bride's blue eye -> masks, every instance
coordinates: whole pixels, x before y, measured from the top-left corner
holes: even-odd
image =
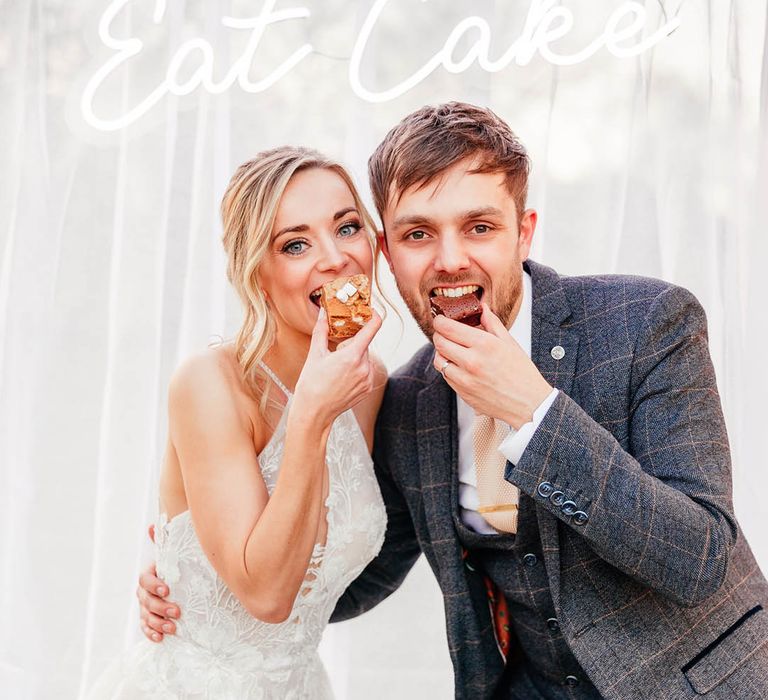
[[[285,244],[282,248],[281,251],[290,255],[299,255],[304,252],[305,248],[308,244],[302,240],[294,240]]]
[[[351,236],[358,232],[361,228],[361,225],[357,223],[351,222],[343,225],[339,228],[338,232],[342,237],[346,237]]]

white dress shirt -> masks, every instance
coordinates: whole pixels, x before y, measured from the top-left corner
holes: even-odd
[[[457,409],[459,436],[459,503],[462,522],[471,529],[482,534],[499,534],[477,511],[478,503],[476,472],[474,461],[473,438],[472,432],[475,413],[473,409],[457,395]],[[524,425],[517,431],[510,427],[510,434],[502,441],[499,450],[512,464],[516,464],[520,459],[535,431],[558,395],[558,390],[554,389],[534,412],[532,420]],[[523,272],[523,296],[520,309],[509,331],[511,335],[530,358],[532,341],[532,286],[530,274]]]

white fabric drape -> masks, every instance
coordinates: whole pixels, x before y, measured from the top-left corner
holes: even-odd
[[[768,568],[768,541],[760,524],[768,482],[763,464],[766,380],[768,261],[768,52],[765,2],[646,0],[651,20],[680,13],[681,27],[641,58],[617,59],[604,50],[577,66],[555,67],[541,58],[491,74],[474,65],[458,76],[439,68],[418,86],[392,101],[370,105],[350,90],[347,60],[372,1],[310,0],[277,3],[278,8],[307,7],[312,16],[269,26],[255,52],[251,78],[262,79],[306,41],[316,50],[267,91],[252,95],[236,85],[217,96],[199,89],[183,97],[166,96],[135,123],[107,134],[85,123],[78,102],[89,77],[115,53],[101,43],[96,30],[107,0],[0,0],[0,623],[0,695],[4,698],[76,698],[109,659],[139,636],[134,591],[138,572],[150,554],[145,528],[154,515],[157,474],[166,435],[165,397],[168,378],[181,358],[236,330],[241,311],[226,282],[217,205],[233,168],[260,149],[285,143],[310,145],[344,160],[364,190],[366,157],[396,120],[422,104],[458,98],[490,106],[510,123],[528,146],[534,163],[529,202],[541,212],[533,257],[567,274],[616,272],[657,276],[691,288],[708,311],[711,347],[733,447],[736,512],[762,566]],[[397,595],[358,620],[329,628],[322,648],[339,698],[450,697],[452,689],[439,590],[423,560]],[[112,23],[115,37],[141,36],[145,49],[114,74],[97,96],[95,108],[104,117],[126,112],[157,85],[181,41],[204,36],[214,49],[214,75],[221,77],[246,47],[249,32],[222,26],[221,16],[254,17],[265,4],[262,0],[169,2],[162,23],[152,24],[153,1],[132,0]],[[454,26],[471,12],[487,19],[492,29],[491,54],[501,55],[521,33],[529,3],[390,0],[368,44],[362,75],[366,84],[383,90],[408,76],[440,49]],[[563,1],[579,21],[557,48],[575,51],[597,35],[620,0]],[[405,329],[391,313],[377,346],[391,370],[406,360],[424,340],[403,309]],[[457,46],[456,57],[467,51],[477,35],[470,33]],[[385,291],[398,298],[385,269]]]

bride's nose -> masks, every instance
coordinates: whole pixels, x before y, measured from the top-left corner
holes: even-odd
[[[348,253],[341,247],[335,237],[331,239],[324,239],[320,247],[320,257],[318,265],[319,270],[324,271],[337,271],[343,269],[349,261]]]

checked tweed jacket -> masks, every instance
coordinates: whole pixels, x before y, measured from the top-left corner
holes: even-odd
[[[582,668],[605,698],[668,700],[700,697],[744,700],[768,697],[768,586],[733,515],[729,446],[708,348],[705,313],[690,292],[657,280],[623,276],[565,277],[532,261],[525,263],[533,282],[532,358],[543,375],[560,392],[517,465],[507,463],[505,477],[533,499],[550,590],[562,633]],[[457,496],[457,431],[454,393],[432,366],[433,348],[428,344],[390,378],[378,421],[374,458],[390,521],[383,550],[341,599],[333,619],[344,619],[364,612],[395,590],[422,551],[444,594],[448,643],[454,668],[456,698],[493,698],[503,672],[486,603],[472,595],[474,574],[464,566],[453,519]],[[551,492],[561,491],[585,516],[574,517]],[[560,360],[550,350],[557,345],[566,351]]]

